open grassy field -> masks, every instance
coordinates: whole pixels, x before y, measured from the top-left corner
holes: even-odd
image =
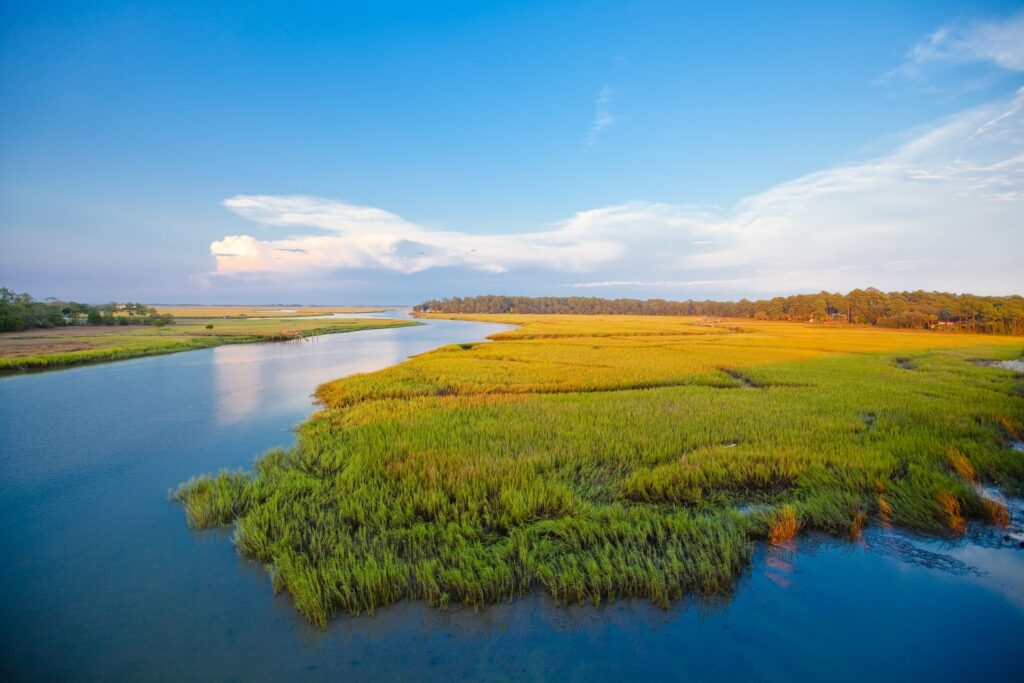
[[[297,332],[305,336],[346,332],[417,324],[409,321],[385,319],[339,319],[333,320],[256,318],[219,320],[201,319],[178,319],[175,324],[162,327],[137,325],[127,326],[71,326],[0,334],[0,374],[30,370],[35,370],[185,351],[227,344],[285,340],[295,338]]]
[[[693,318],[609,316],[486,316],[447,316],[521,325],[486,342],[445,347],[379,372],[342,379],[319,388],[323,410],[300,428],[297,446],[264,454],[249,473],[228,472],[192,479],[176,491],[194,528],[234,524],[238,551],[267,565],[276,591],[287,590],[308,620],[322,626],[336,612],[362,613],[401,599],[422,599],[441,608],[453,601],[476,606],[511,598],[539,586],[562,601],[600,601],[635,595],[666,605],[688,593],[727,594],[747,565],[755,540],[781,543],[811,528],[855,539],[867,524],[892,525],[940,535],[962,534],[970,520],[1004,525],[1006,509],[978,495],[977,482],[990,482],[1016,493],[1024,488],[1024,455],[1010,446],[1024,435],[1024,376],[971,361],[1022,357],[1024,338],[945,334],[743,320],[708,326]]]
[[[154,308],[161,314],[169,314],[176,317],[201,319],[210,318],[272,318],[321,316],[335,314],[365,313],[380,312],[387,309],[380,307],[348,306],[306,306],[300,307],[278,306],[156,306]]]

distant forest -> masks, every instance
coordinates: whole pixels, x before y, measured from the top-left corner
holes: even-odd
[[[658,299],[607,299],[587,297],[530,297],[490,295],[427,301],[415,307],[416,311],[444,313],[585,314],[680,315],[762,319],[836,324],[841,323],[864,324],[888,328],[933,329],[1003,334],[1024,334],[1024,297],[1018,295],[1001,297],[919,291],[909,292],[883,292],[873,288],[853,290],[846,294],[824,292],[752,301],[745,299],[737,301],[673,301]]]
[[[80,324],[105,325],[149,325],[162,326],[173,322],[173,316],[159,313],[154,309],[143,304],[129,303],[120,304],[115,302],[98,306],[54,299],[38,301],[26,293],[18,293],[6,288],[0,288],[0,332],[19,331],[35,328],[49,328]]]

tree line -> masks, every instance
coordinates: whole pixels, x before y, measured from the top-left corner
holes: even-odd
[[[156,309],[142,304],[113,302],[101,305],[93,305],[70,301],[63,301],[51,298],[39,302],[27,293],[17,293],[7,288],[0,288],[0,332],[19,331],[36,328],[49,328],[80,324],[103,325],[148,325],[161,326],[174,323],[173,316],[158,313]]]
[[[999,297],[924,291],[902,292],[883,292],[874,288],[852,290],[846,294],[822,291],[816,294],[803,294],[752,301],[745,299],[734,301],[693,300],[675,301],[660,299],[607,299],[592,297],[533,297],[488,295],[427,301],[414,307],[415,311],[446,313],[581,314],[682,315],[795,321],[828,324],[864,324],[887,328],[936,329],[1002,334],[1024,334],[1024,297],[1017,295]]]

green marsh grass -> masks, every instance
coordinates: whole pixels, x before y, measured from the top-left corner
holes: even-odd
[[[938,535],[957,536],[970,521],[999,523],[1001,516],[977,494],[976,482],[990,482],[1017,494],[1024,488],[1024,457],[1007,446],[1024,428],[1024,401],[1014,372],[972,364],[972,359],[1020,357],[1024,339],[764,323],[708,328],[690,319],[570,316],[471,316],[523,325],[486,343],[445,347],[380,372],[338,380],[319,388],[323,410],[299,428],[296,446],[263,455],[250,473],[222,473],[190,480],[175,491],[195,529],[234,524],[238,550],[268,566],[275,591],[288,591],[305,618],[322,627],[337,613],[361,614],[406,598],[443,608],[454,602],[479,607],[541,588],[562,602],[598,604],[628,595],[667,606],[687,594],[727,595],[749,562],[755,540],[781,542],[809,530],[856,538],[867,524],[885,524]]]

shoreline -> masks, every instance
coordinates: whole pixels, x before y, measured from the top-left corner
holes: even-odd
[[[169,340],[163,343],[160,338],[155,338],[153,346],[136,348],[124,348],[116,346],[51,353],[34,356],[0,358],[0,378],[125,360],[207,349],[230,344],[270,343],[294,341],[295,336],[276,333],[246,335],[201,335],[183,339]],[[394,319],[378,319],[353,319],[359,323],[346,326],[334,325],[300,330],[304,336],[315,336],[423,325],[419,322]]]

